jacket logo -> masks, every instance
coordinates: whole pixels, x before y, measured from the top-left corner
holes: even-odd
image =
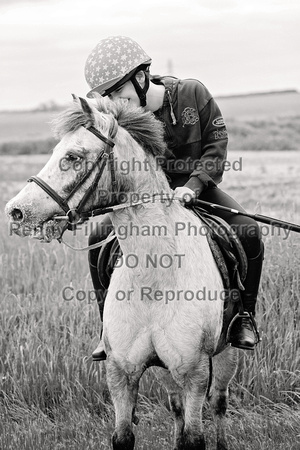
[[[187,107],[182,111],[181,116],[181,117],[183,125],[182,124],[183,128],[185,125],[193,125],[199,121],[199,117],[196,110],[195,109],[190,107]]]
[[[225,126],[225,123],[223,117],[220,117],[222,116],[216,118],[212,121],[212,125],[213,125],[217,127],[221,127]]]
[[[227,139],[228,138],[228,134],[226,130],[215,130],[217,131],[213,131],[214,136],[215,140],[223,139]]]

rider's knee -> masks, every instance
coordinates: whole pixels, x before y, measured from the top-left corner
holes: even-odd
[[[235,224],[233,227],[241,242],[242,243],[248,257],[254,258],[261,253],[263,254],[263,245],[261,237],[261,231],[259,226],[256,221],[252,219],[247,219],[243,223]]]

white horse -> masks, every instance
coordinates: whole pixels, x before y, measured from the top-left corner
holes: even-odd
[[[167,151],[163,139],[163,127],[152,114],[104,99],[98,96],[97,107],[77,97],[68,110],[58,116],[54,124],[56,132],[61,139],[48,162],[38,175],[7,204],[6,212],[12,222],[16,234],[27,235],[46,241],[60,237],[62,227],[77,221],[80,216],[86,219],[93,209],[122,204],[122,208],[111,208],[110,216],[124,256],[118,262],[112,276],[105,304],[103,337],[107,359],[106,364],[108,384],[115,410],[115,429],[112,439],[113,449],[134,449],[134,439],[132,427],[140,377],[148,367],[156,365],[159,378],[168,391],[170,405],[175,417],[175,449],[205,449],[202,416],[203,404],[208,393],[217,429],[217,449],[227,449],[225,426],[225,416],[228,394],[228,386],[236,371],[237,349],[224,345],[221,352],[216,353],[222,327],[224,303],[224,289],[220,275],[198,217],[191,211],[172,199],[174,194],[158,161]]]

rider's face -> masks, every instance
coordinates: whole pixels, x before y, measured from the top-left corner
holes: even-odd
[[[108,97],[113,101],[115,101],[119,99],[129,102],[135,106],[140,106],[140,100],[133,85],[131,81],[127,81],[126,83],[119,88],[109,94]]]

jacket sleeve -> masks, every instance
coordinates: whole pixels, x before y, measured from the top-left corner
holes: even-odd
[[[205,105],[198,111],[201,130],[201,157],[195,169],[191,174],[190,177],[197,176],[204,186],[204,189],[211,186],[216,185],[222,181],[222,177],[224,170],[224,164],[227,154],[227,150],[228,136],[225,124],[218,106],[214,99],[210,96]],[[203,96],[202,89],[206,89],[206,99],[208,92],[205,87],[199,82],[199,88],[196,88],[196,99],[198,105],[203,105]]]

